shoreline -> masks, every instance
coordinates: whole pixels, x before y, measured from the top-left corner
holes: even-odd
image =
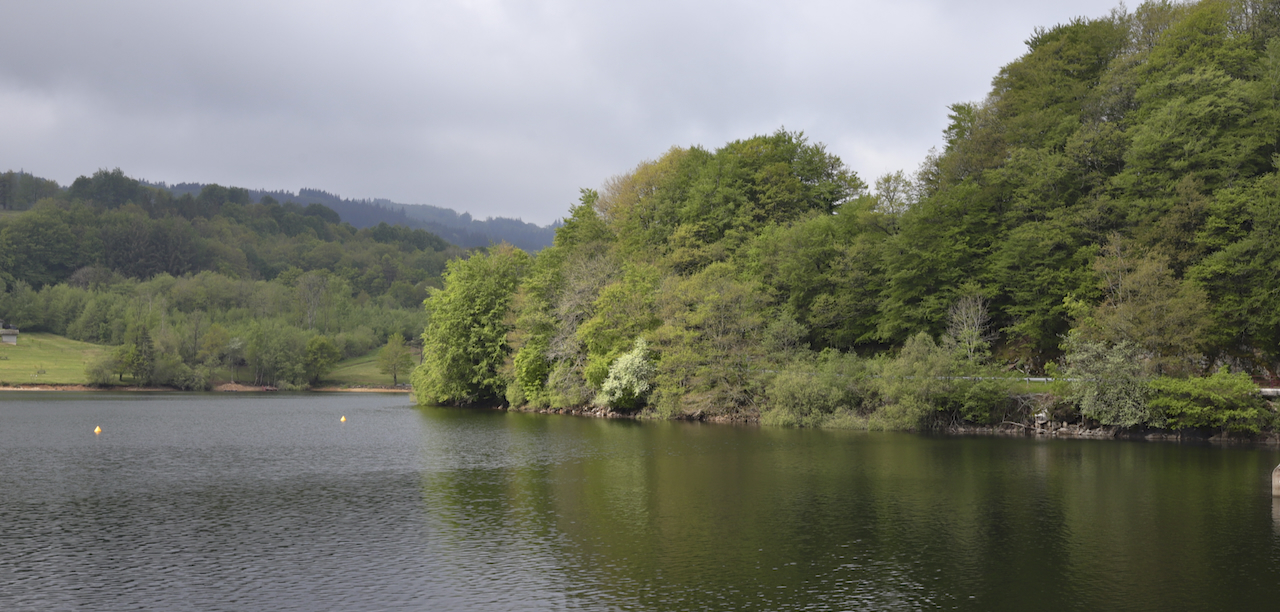
[[[1053,423],[1041,425],[1006,422],[996,426],[954,425],[934,430],[907,430],[917,434],[949,436],[1020,437],[1024,438],[1139,441],[1223,445],[1255,445],[1271,447],[1280,446],[1280,432],[1209,432],[1197,430],[1127,429],[1116,426],[1083,426],[1079,424]],[[583,407],[563,408],[520,408],[498,405],[494,406],[468,406],[464,408],[497,410],[523,413],[613,419],[645,420],[641,411],[617,412],[604,408]],[[191,393],[167,387],[98,387],[76,384],[19,383],[0,386],[0,392],[166,392]],[[671,420],[760,427],[760,414],[752,411],[732,414],[713,414],[697,413],[678,417]],[[409,385],[389,386],[364,385],[345,387],[316,387],[301,392],[330,393],[396,393],[409,394],[413,391]],[[214,386],[208,393],[264,393],[279,392],[273,387],[224,383]]]
[[[643,411],[623,412],[615,412],[606,408],[578,407],[556,409],[552,408],[520,408],[505,406],[494,406],[487,409],[532,414],[541,414],[613,419],[650,420],[641,415]],[[682,415],[669,420],[675,421],[700,422],[733,425],[749,425],[760,426],[759,413],[751,412],[732,414],[717,414],[711,415],[699,412],[691,415]],[[473,406],[473,408],[486,409],[484,406]]]
[[[981,426],[967,425],[951,426],[938,431],[939,434],[961,436],[1020,437],[1042,439],[1078,439],[1165,442],[1204,444],[1280,446],[1280,432],[1262,432],[1258,433],[1191,430],[1176,430],[1145,428],[1126,429],[1118,426],[1104,426],[1090,427],[1077,424],[1062,424],[1037,428],[1033,425],[1007,422],[997,426]]]
[[[1186,430],[1149,429],[1145,428],[1127,429],[1116,426],[1086,426],[1062,423],[1043,425],[1038,428],[1033,424],[1006,422],[996,426],[954,425],[934,430],[905,430],[914,433],[924,435],[990,437],[1014,437],[1042,439],[1110,440],[1126,441],[1169,442],[1184,444],[1280,446],[1280,432],[1265,432],[1260,433]],[[620,413],[601,408],[580,407],[559,409],[545,408],[527,409],[499,406],[485,407],[477,405],[473,408],[537,414],[572,416],[594,418],[645,420],[640,411]],[[671,420],[722,424],[761,426],[759,413],[753,411],[748,413],[710,415],[702,413],[682,416]],[[868,431],[856,429],[844,429],[850,431]],[[819,427],[811,429],[836,429]]]

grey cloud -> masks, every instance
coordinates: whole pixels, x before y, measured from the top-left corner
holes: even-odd
[[[64,183],[101,167],[121,167],[131,175],[172,182],[191,180],[267,188],[319,187],[350,197],[379,197],[453,207],[479,216],[504,215],[545,223],[563,215],[582,186],[592,186],[676,145],[714,146],[786,125],[824,143],[868,180],[893,169],[912,169],[940,137],[949,103],[981,98],[998,68],[1017,57],[1033,27],[1107,13],[1112,3],[944,2],[634,2],[630,3],[458,1],[429,2],[293,3],[87,3],[9,2],[2,7],[6,22],[16,24],[0,42],[0,168],[22,168]]]

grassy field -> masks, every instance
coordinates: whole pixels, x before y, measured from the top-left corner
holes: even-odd
[[[111,348],[77,341],[53,334],[21,332],[16,346],[0,344],[0,384],[86,384],[85,369],[88,362]],[[378,349],[368,354],[340,362],[322,382],[322,386],[363,385],[392,385],[392,377],[379,372],[376,361]],[[231,380],[231,369],[223,368],[212,373],[215,383]],[[250,378],[247,368],[240,368],[240,379]],[[406,372],[398,378],[400,383],[407,383],[410,375]],[[130,384],[127,376],[124,384]]]
[[[1053,384],[1048,382],[1034,381],[1016,380],[1011,387],[1013,393],[1018,394],[1047,393],[1053,391]]]
[[[334,369],[327,374],[322,381],[322,385],[392,385],[392,376],[378,372],[377,359],[379,350],[375,349],[371,353],[339,362]],[[409,383],[409,372],[398,375],[398,383],[403,384]],[[413,363],[417,365],[418,357],[415,353],[413,357]]]
[[[70,384],[85,384],[85,365],[108,348],[107,347],[81,342],[50,334],[21,332],[18,338],[18,345],[0,344],[0,383],[16,384],[25,383]]]

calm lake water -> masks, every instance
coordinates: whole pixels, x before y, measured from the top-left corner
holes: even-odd
[[[1046,610],[1280,610],[1280,509],[1270,495],[1269,478],[1280,452],[1270,448],[1219,448],[1158,443],[961,438],[618,421],[411,406],[404,395],[252,395],[4,393],[0,395],[0,610],[850,610],[877,609]]]

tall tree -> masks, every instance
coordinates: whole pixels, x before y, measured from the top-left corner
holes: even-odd
[[[410,349],[406,346],[404,337],[398,333],[390,335],[387,342],[380,351],[377,360],[379,371],[384,374],[390,374],[393,378],[393,384],[398,384],[398,376],[411,370],[413,366]]]
[[[478,253],[467,259],[451,261],[444,276],[444,289],[433,292],[426,302],[429,322],[423,333],[423,362],[415,369],[411,379],[418,402],[424,404],[453,403],[471,403],[500,399],[507,386],[501,371],[510,352],[506,337],[510,327],[507,316],[517,285],[529,262],[528,254],[509,245],[499,245],[484,253]]]

